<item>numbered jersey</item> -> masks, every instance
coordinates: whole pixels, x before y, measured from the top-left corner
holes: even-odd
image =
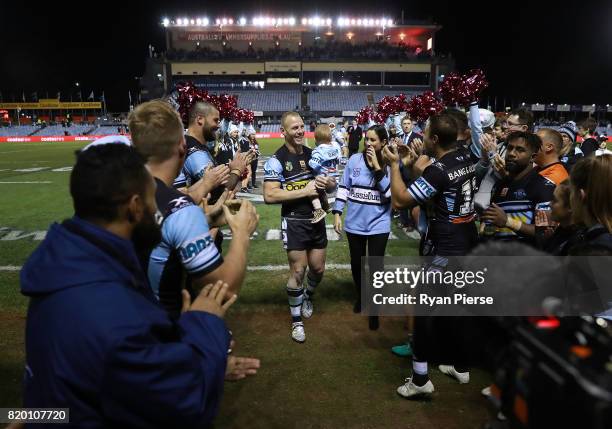
[[[312,170],[309,164],[311,157],[311,149],[302,145],[302,154],[291,153],[285,144],[264,164],[264,182],[279,182],[282,188],[288,191],[296,191],[302,189],[314,178]],[[283,217],[306,218],[312,217],[313,208],[309,198],[301,198],[283,203],[281,212]]]
[[[428,220],[426,236],[422,241],[420,250],[422,255],[452,256],[466,255],[477,244],[478,236],[475,224],[476,214],[474,208],[475,180],[475,167],[467,151],[457,150],[447,154],[424,170],[423,175],[410,184],[408,191],[419,204],[425,206]]]

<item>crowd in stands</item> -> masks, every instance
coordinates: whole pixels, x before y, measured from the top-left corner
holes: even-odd
[[[329,40],[322,43],[316,43],[311,46],[300,46],[297,50],[285,48],[279,46],[265,50],[261,48],[256,49],[251,46],[246,51],[240,51],[227,45],[223,46],[219,51],[207,47],[197,46],[195,50],[170,50],[166,52],[166,59],[177,61],[194,61],[201,60],[230,59],[283,60],[337,60],[342,59],[361,60],[416,60],[420,58],[430,58],[430,52],[424,51],[421,47],[404,44],[393,44],[383,41],[368,42],[356,44],[334,40]]]

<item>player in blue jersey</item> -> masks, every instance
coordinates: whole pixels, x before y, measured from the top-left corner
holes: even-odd
[[[476,214],[474,210],[475,170],[472,155],[457,144],[458,131],[457,122],[453,117],[447,114],[440,114],[430,117],[425,130],[425,154],[417,158],[413,152],[401,160],[410,170],[415,179],[406,189],[400,168],[400,156],[396,147],[386,147],[383,152],[391,167],[391,190],[393,205],[397,209],[427,204],[428,216],[428,226],[422,249],[422,255],[432,256],[436,265],[428,269],[446,270],[447,257],[466,255],[477,244],[478,238],[475,222]],[[413,338],[413,374],[406,383],[397,389],[398,394],[406,398],[431,394],[434,388],[428,376],[428,367],[427,363],[431,339],[427,338],[429,321],[427,317],[416,317]],[[464,383],[469,382],[469,373],[465,365],[440,365],[440,370]]]
[[[162,101],[151,101],[140,105],[130,114],[129,121],[133,144],[148,161],[147,165],[156,182],[156,202],[161,213],[162,243],[153,250],[145,263],[151,287],[163,306],[174,316],[179,316],[183,299],[183,282],[186,281],[186,291],[197,292],[206,284],[221,280],[228,283],[231,292],[235,294],[239,292],[246,270],[246,257],[250,242],[250,237],[259,222],[254,205],[244,200],[236,214],[232,214],[226,205],[220,204],[209,215],[209,220],[217,226],[227,223],[232,231],[232,243],[224,259],[215,246],[209,232],[209,225],[206,214],[190,197],[174,189],[172,185],[183,164],[185,153],[183,129],[179,116],[170,105]]]
[[[315,132],[315,141],[316,147],[312,152],[309,164],[316,176],[321,175],[334,178],[338,177],[338,165],[341,152],[336,145],[332,145],[332,135],[330,127],[326,124],[321,124],[316,127]],[[328,206],[326,196],[324,192],[320,192],[317,197],[312,198],[312,204],[315,210],[313,214],[312,223],[317,223],[326,217]]]
[[[267,204],[281,204],[283,244],[288,256],[290,273],[286,288],[292,319],[291,337],[295,342],[303,343],[306,339],[302,317],[311,318],[313,311],[312,297],[317,286],[321,281],[325,267],[327,240],[325,221],[312,224],[313,208],[310,199],[318,195],[318,190],[332,191],[336,185],[334,177],[317,176],[316,180],[308,163],[311,157],[311,150],[305,146],[305,133],[303,120],[297,112],[285,112],[280,120],[285,142],[266,163],[264,167],[264,199]],[[307,287],[305,293],[302,285],[305,275],[308,266]]]
[[[354,312],[361,313],[362,297],[361,259],[367,255],[371,257],[384,257],[390,231],[391,221],[391,195],[389,173],[388,168],[382,159],[382,148],[388,144],[388,136],[384,126],[376,125],[369,128],[366,135],[364,152],[353,155],[349,160],[344,171],[339,185],[333,212],[335,216],[334,227],[337,233],[341,233],[342,225],[341,216],[345,206],[347,210],[344,229],[348,238],[352,275],[357,292],[357,300],[354,307]],[[374,330],[378,328],[378,319],[377,315],[370,315],[369,320],[369,327]],[[371,271],[379,271],[383,268],[378,266],[378,260],[372,262]]]

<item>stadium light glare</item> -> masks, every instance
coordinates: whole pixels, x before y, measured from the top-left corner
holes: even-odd
[[[356,21],[355,19],[351,19],[350,24],[352,25],[356,25]]]
[[[332,22],[331,18],[327,18],[326,23],[329,27],[332,23]]]
[[[169,27],[167,26],[171,23],[170,22],[168,18],[164,18],[162,22],[162,25],[165,27]]]
[[[228,24],[228,20],[225,18],[222,19],[222,24],[225,25],[227,25]]]
[[[368,22],[370,26],[373,26],[374,24],[374,19],[370,18]]]
[[[190,22],[191,25],[195,25],[195,20],[193,19],[191,19]]]
[[[209,19],[207,18],[203,18],[202,20],[202,24],[203,26],[207,26],[209,23]]]
[[[289,25],[291,26],[294,26],[296,22],[296,19],[294,17],[290,17],[288,23],[289,21]]]
[[[246,25],[247,20],[245,19],[247,18],[241,17],[239,20],[239,25],[243,26]]]
[[[387,24],[390,27],[394,25],[394,23],[392,19],[388,19]]]
[[[197,20],[196,18],[196,23],[199,27],[201,24],[201,19],[199,18]]]
[[[220,25],[221,23],[220,19],[218,17],[215,21],[216,25]]]
[[[176,20],[176,25],[180,26],[181,24],[182,26],[182,18],[181,20],[180,18]]]
[[[362,24],[362,20],[360,19],[358,19],[356,23],[357,23],[357,25],[361,26]],[[352,20],[353,25],[354,24],[354,20]]]
[[[234,22],[232,18],[230,18],[229,20],[228,18],[228,23],[229,25],[233,25]]]
[[[375,25],[378,26],[380,25],[380,20],[378,19],[375,20]]]
[[[301,22],[303,26],[304,25],[307,25],[308,21],[307,18],[302,18]]]

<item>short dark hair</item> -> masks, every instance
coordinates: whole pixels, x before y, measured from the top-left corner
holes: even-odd
[[[458,133],[464,133],[468,128],[468,118],[465,112],[452,108],[447,108],[442,112],[452,117],[456,121],[457,125]]]
[[[534,153],[538,152],[541,148],[542,144],[540,137],[533,133],[529,132],[518,131],[514,131],[508,135],[507,139],[507,143],[511,143],[509,142],[520,139],[524,139],[528,148]]]
[[[458,127],[456,119],[451,115],[447,113],[442,113],[430,117],[429,122],[429,134],[438,136],[438,143],[442,148],[447,149],[457,142]]]
[[[381,143],[386,140],[387,140],[388,143],[388,133],[386,129],[383,125],[377,125],[370,126],[366,132],[370,131],[374,131],[381,142]]]
[[[217,110],[215,106],[207,102],[199,101],[194,104],[189,111],[188,122],[188,126],[192,125],[195,121],[198,116],[206,116],[215,110]]]
[[[588,130],[589,133],[594,133],[597,127],[597,123],[595,119],[591,117],[589,117],[578,123],[579,127],[584,128],[582,129]]]
[[[109,143],[91,147],[86,150],[77,153],[77,160],[70,177],[70,190],[76,215],[84,219],[104,220],[110,222],[118,219],[120,206],[126,203],[135,194],[144,195],[151,176],[145,166],[145,160],[133,147],[119,143]]]
[[[509,115],[514,115],[518,116],[519,123],[522,125],[527,125],[528,129],[531,130],[533,129],[534,121],[534,117],[532,112],[525,108],[517,108],[511,111]]]

